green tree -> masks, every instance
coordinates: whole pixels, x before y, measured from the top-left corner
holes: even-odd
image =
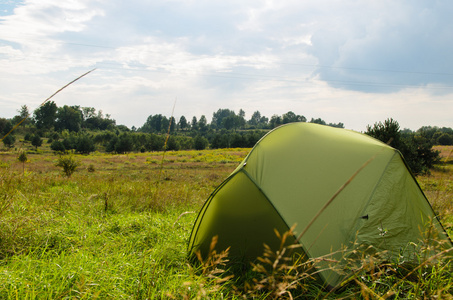
[[[84,154],[88,154],[94,151],[95,149],[94,141],[93,140],[90,136],[86,135],[83,135],[78,138],[76,146],[76,151],[79,153]]]
[[[163,135],[151,134],[149,137],[149,142],[148,140],[149,146],[147,146],[147,149],[149,149],[152,151],[159,151],[163,149],[165,141],[165,137],[161,136]]]
[[[453,145],[453,135],[447,133],[443,133],[437,138],[436,143],[436,144],[441,145]]]
[[[5,118],[0,118],[0,139],[5,137],[5,136],[12,128],[11,121]]]
[[[16,139],[14,135],[10,134],[8,135],[7,136],[3,138],[3,144],[8,148],[12,148],[14,146]]]
[[[162,130],[162,121],[163,117],[160,113],[159,115],[155,115],[151,117],[150,122],[151,133],[152,132],[161,132]]]
[[[208,129],[208,127],[207,120],[205,115],[201,115],[200,120],[198,122],[198,128],[201,133],[205,133]]]
[[[214,149],[225,148],[229,148],[230,146],[230,134],[225,131],[227,130],[222,130],[222,132],[220,133],[216,133],[213,137],[211,143],[211,148]]]
[[[282,123],[284,124],[296,122],[306,122],[306,118],[304,116],[296,115],[294,112],[290,111],[285,114],[283,114],[282,119]]]
[[[0,132],[1,138],[12,129],[12,127],[11,123],[8,119],[4,118],[0,118]]]
[[[118,136],[114,135],[115,136],[111,136],[109,140],[106,143],[105,148],[106,152],[115,152],[115,145],[117,144],[118,140]]]
[[[82,116],[82,121],[84,122],[89,119],[98,117],[97,116],[96,111],[96,109],[92,107],[83,107],[81,108]]]
[[[74,134],[70,134],[70,135],[65,138],[64,138],[62,142],[66,150],[76,149],[77,143],[77,138]]]
[[[245,127],[246,123],[247,123],[245,119],[245,111],[241,109],[240,109],[238,114],[236,118],[235,127],[240,129]]]
[[[116,123],[116,121],[112,119],[111,120],[108,114],[105,118],[102,112],[102,110],[98,110],[97,115],[94,108],[90,107],[84,107],[81,109],[82,113],[82,128],[87,128],[93,130],[104,130],[113,129]]]
[[[42,145],[43,141],[41,137],[37,134],[35,134],[32,139],[31,142],[32,145],[35,146],[36,151],[41,145]]]
[[[231,115],[226,117],[225,117],[222,119],[221,126],[217,127],[218,128],[226,128],[224,129],[230,130],[234,128],[235,126],[236,117],[235,115]]]
[[[402,144],[400,148],[396,148],[401,152],[405,159],[409,167],[414,174],[420,174],[429,173],[429,171],[434,165],[440,161],[439,152],[432,149],[433,143],[425,137],[419,135],[415,133],[403,136],[402,139]]]
[[[176,137],[174,136],[170,136],[167,142],[166,146],[166,150],[175,151],[181,150],[180,149],[180,144]]]
[[[400,127],[399,123],[391,118],[389,118],[382,122],[376,122],[373,126],[367,125],[366,129],[367,129],[365,133],[397,149],[403,148],[401,137]]]
[[[231,135],[230,141],[230,147],[235,148],[241,148],[246,147],[247,143],[247,139],[242,135],[237,133],[235,133]]]
[[[269,121],[267,117],[260,115],[262,114],[258,111],[255,111],[252,115],[251,119],[247,122],[250,127],[253,128],[266,128],[268,124],[268,120]]]
[[[30,113],[28,108],[27,105],[22,105],[20,109],[18,110],[20,118],[24,119],[29,117]]]
[[[60,131],[66,129],[70,131],[76,132],[80,131],[82,123],[82,112],[79,106],[69,106],[65,105],[62,107],[57,109],[55,128]]]
[[[11,131],[13,129],[13,125],[10,120],[5,119],[1,120],[0,121],[0,133],[1,137],[3,137],[8,134],[10,134],[7,136],[15,134]]]
[[[248,124],[252,126],[256,126],[260,123],[261,117],[261,113],[259,111],[255,111],[252,115],[249,121],[248,120]]]
[[[34,112],[34,116],[33,118],[37,128],[40,129],[48,130],[54,127],[56,119],[56,115],[58,107],[57,106],[54,101],[49,101],[35,110]]]
[[[417,134],[420,136],[422,136],[427,139],[429,140],[433,140],[433,136],[438,132],[439,128],[434,126],[422,126],[421,128],[417,130]]]
[[[188,126],[188,124],[187,120],[184,115],[182,115],[179,120],[178,125],[180,130],[184,131]]]
[[[160,114],[156,115],[152,115],[148,116],[147,120],[143,126],[141,127],[139,131],[144,132],[150,133],[154,133],[167,132],[169,124],[169,120],[164,116]]]
[[[196,116],[193,116],[191,124],[192,130],[196,131],[197,129],[198,131],[198,124]]]
[[[378,122],[371,126],[368,125],[365,133],[399,150],[407,163],[410,169],[414,174],[427,173],[439,160],[439,152],[432,149],[433,143],[427,138],[418,134],[412,133],[407,133],[403,135],[400,130],[400,127],[397,121],[390,118],[382,122]]]
[[[310,121],[310,123],[313,123],[323,125],[327,125],[325,121],[320,118],[314,119],[313,117]]]
[[[123,134],[119,135],[118,139],[115,144],[114,148],[116,153],[127,153],[132,151],[133,149],[133,140],[130,134],[128,133],[121,133]]]
[[[340,122],[338,123],[329,123],[328,126],[329,126],[337,128],[344,128],[344,124]]]
[[[281,125],[282,123],[282,118],[279,116],[275,114],[271,117],[271,118],[269,122],[269,123],[271,127],[271,128],[275,128]]]
[[[65,152],[66,150],[66,149],[62,141],[56,140],[52,142],[51,146],[51,150],[55,151],[56,152]]]
[[[199,135],[197,135],[194,139],[194,148],[197,150],[202,150],[206,149],[209,144],[208,140],[206,138]]]
[[[166,129],[168,132],[168,126],[170,130],[170,133],[174,132],[177,126],[175,118],[172,115],[169,120],[169,125],[167,125],[167,129]]]
[[[221,129],[223,128],[230,129],[234,127],[234,119],[236,115],[233,110],[225,109],[219,109],[218,111],[213,113],[212,121],[211,122],[211,126],[215,129]],[[229,118],[229,120],[225,121],[223,120],[227,118]],[[226,128],[229,127],[231,128]]]
[[[162,116],[161,121],[161,128],[160,132],[163,133],[167,133],[169,128],[170,122],[171,121],[164,116]],[[170,127],[170,132],[171,130],[171,125]]]
[[[245,112],[241,109],[239,113],[235,118],[234,127],[235,128],[241,129],[245,127],[246,122],[245,117]]]
[[[14,123],[16,124],[20,122],[21,122],[21,126],[24,126],[30,123],[30,121],[28,118],[30,114],[29,110],[27,106],[28,105],[23,105],[18,111],[19,115],[17,116],[16,117]]]
[[[31,142],[32,138],[33,138],[33,134],[29,132],[27,132],[24,137],[24,140],[27,141]]]

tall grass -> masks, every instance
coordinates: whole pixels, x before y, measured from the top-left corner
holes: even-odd
[[[211,192],[237,165],[246,156],[248,148],[223,150],[167,152],[160,177],[160,160],[163,153],[118,155],[97,154],[76,157],[82,164],[68,179],[55,164],[59,158],[51,153],[28,153],[27,171],[23,173],[21,162],[17,160],[17,153],[0,153],[0,299],[164,299],[223,298],[238,299],[327,298],[399,299],[410,298],[448,298],[453,291],[452,266],[448,253],[442,253],[435,257],[426,256],[420,250],[420,264],[410,267],[403,262],[387,262],[379,256],[357,250],[353,258],[345,253],[344,258],[352,273],[340,289],[330,292],[322,289],[316,278],[316,260],[292,260],[291,248],[267,249],[263,256],[242,278],[235,277],[224,267],[229,253],[213,253],[209,261],[204,261],[199,270],[189,266],[186,259],[186,245],[196,215],[184,212],[198,210]],[[442,216],[442,221],[451,235],[452,215],[452,165],[448,163],[432,171],[431,175],[418,178],[429,199],[438,201],[432,205]],[[154,194],[159,180],[158,198]],[[331,267],[336,269],[337,263],[332,260]],[[286,235],[282,232],[280,237],[283,241]]]

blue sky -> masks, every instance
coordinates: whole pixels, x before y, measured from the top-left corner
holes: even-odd
[[[367,125],[393,117],[404,128],[415,130],[425,125],[453,127],[453,2],[448,0],[430,1],[386,1],[321,0],[315,1],[281,0],[254,1],[172,0],[164,1],[134,0],[128,1],[106,0],[29,0],[20,1],[0,0],[0,117],[13,117],[22,105],[27,105],[32,112],[45,99],[71,80],[93,68],[98,69],[52,98],[58,106],[77,105],[93,107],[111,115],[119,124],[140,127],[149,115],[160,114],[170,116],[175,102],[174,116],[178,119],[183,114],[188,120],[205,114],[209,122],[213,112],[221,108],[245,111],[247,120],[258,109],[266,117],[291,111],[309,118],[321,118],[330,123],[344,122],[346,128],[364,131]]]

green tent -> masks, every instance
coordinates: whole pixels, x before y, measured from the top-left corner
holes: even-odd
[[[387,251],[388,255],[398,256],[407,260],[414,259],[415,244],[426,243],[426,230],[430,231],[430,241],[444,241],[444,247],[452,247],[451,242],[401,155],[397,150],[373,138],[357,132],[310,123],[290,123],[272,130],[260,140],[237,168],[209,197],[202,208],[194,225],[189,242],[189,255],[193,256],[199,250],[202,256],[208,255],[211,238],[218,236],[216,250],[220,251],[230,247],[229,257],[231,261],[251,260],[263,254],[264,243],[277,250],[280,243],[274,232],[274,228],[281,233],[288,231],[291,226],[296,225],[291,241],[299,243],[304,254],[309,258],[316,258],[328,255],[340,261],[344,253],[340,249],[362,246],[373,246],[374,251]],[[324,283],[334,287],[342,278],[337,272],[327,270],[319,273]],[[356,175],[317,218],[311,223],[325,205],[356,172]],[[329,267],[327,261],[325,266],[319,265],[323,269]]]

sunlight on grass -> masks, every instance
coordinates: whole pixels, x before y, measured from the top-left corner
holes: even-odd
[[[142,299],[221,298],[242,299],[245,294],[260,299],[283,298],[300,293],[313,298],[362,298],[394,297],[393,299],[428,297],[443,297],[453,292],[452,262],[440,256],[434,263],[409,268],[403,264],[390,264],[375,257],[364,255],[354,274],[343,288],[333,293],[322,289],[312,280],[307,268],[316,261],[299,261],[297,267],[281,256],[283,249],[267,249],[262,261],[244,274],[244,278],[231,277],[229,272],[211,273],[189,266],[187,259],[187,242],[198,211],[211,192],[234,170],[251,149],[221,149],[200,151],[167,151],[158,186],[161,153],[137,153],[126,155],[110,155],[99,153],[87,156],[77,156],[80,165],[69,179],[55,165],[58,157],[49,153],[29,153],[25,172],[15,153],[0,153],[0,299]],[[447,163],[439,166],[428,175],[417,178],[435,210],[440,216],[447,231],[452,235],[453,217],[453,164]],[[220,266],[213,265],[215,272],[228,257],[212,257]],[[266,273],[273,274],[272,283]],[[273,283],[281,289],[272,290]]]

